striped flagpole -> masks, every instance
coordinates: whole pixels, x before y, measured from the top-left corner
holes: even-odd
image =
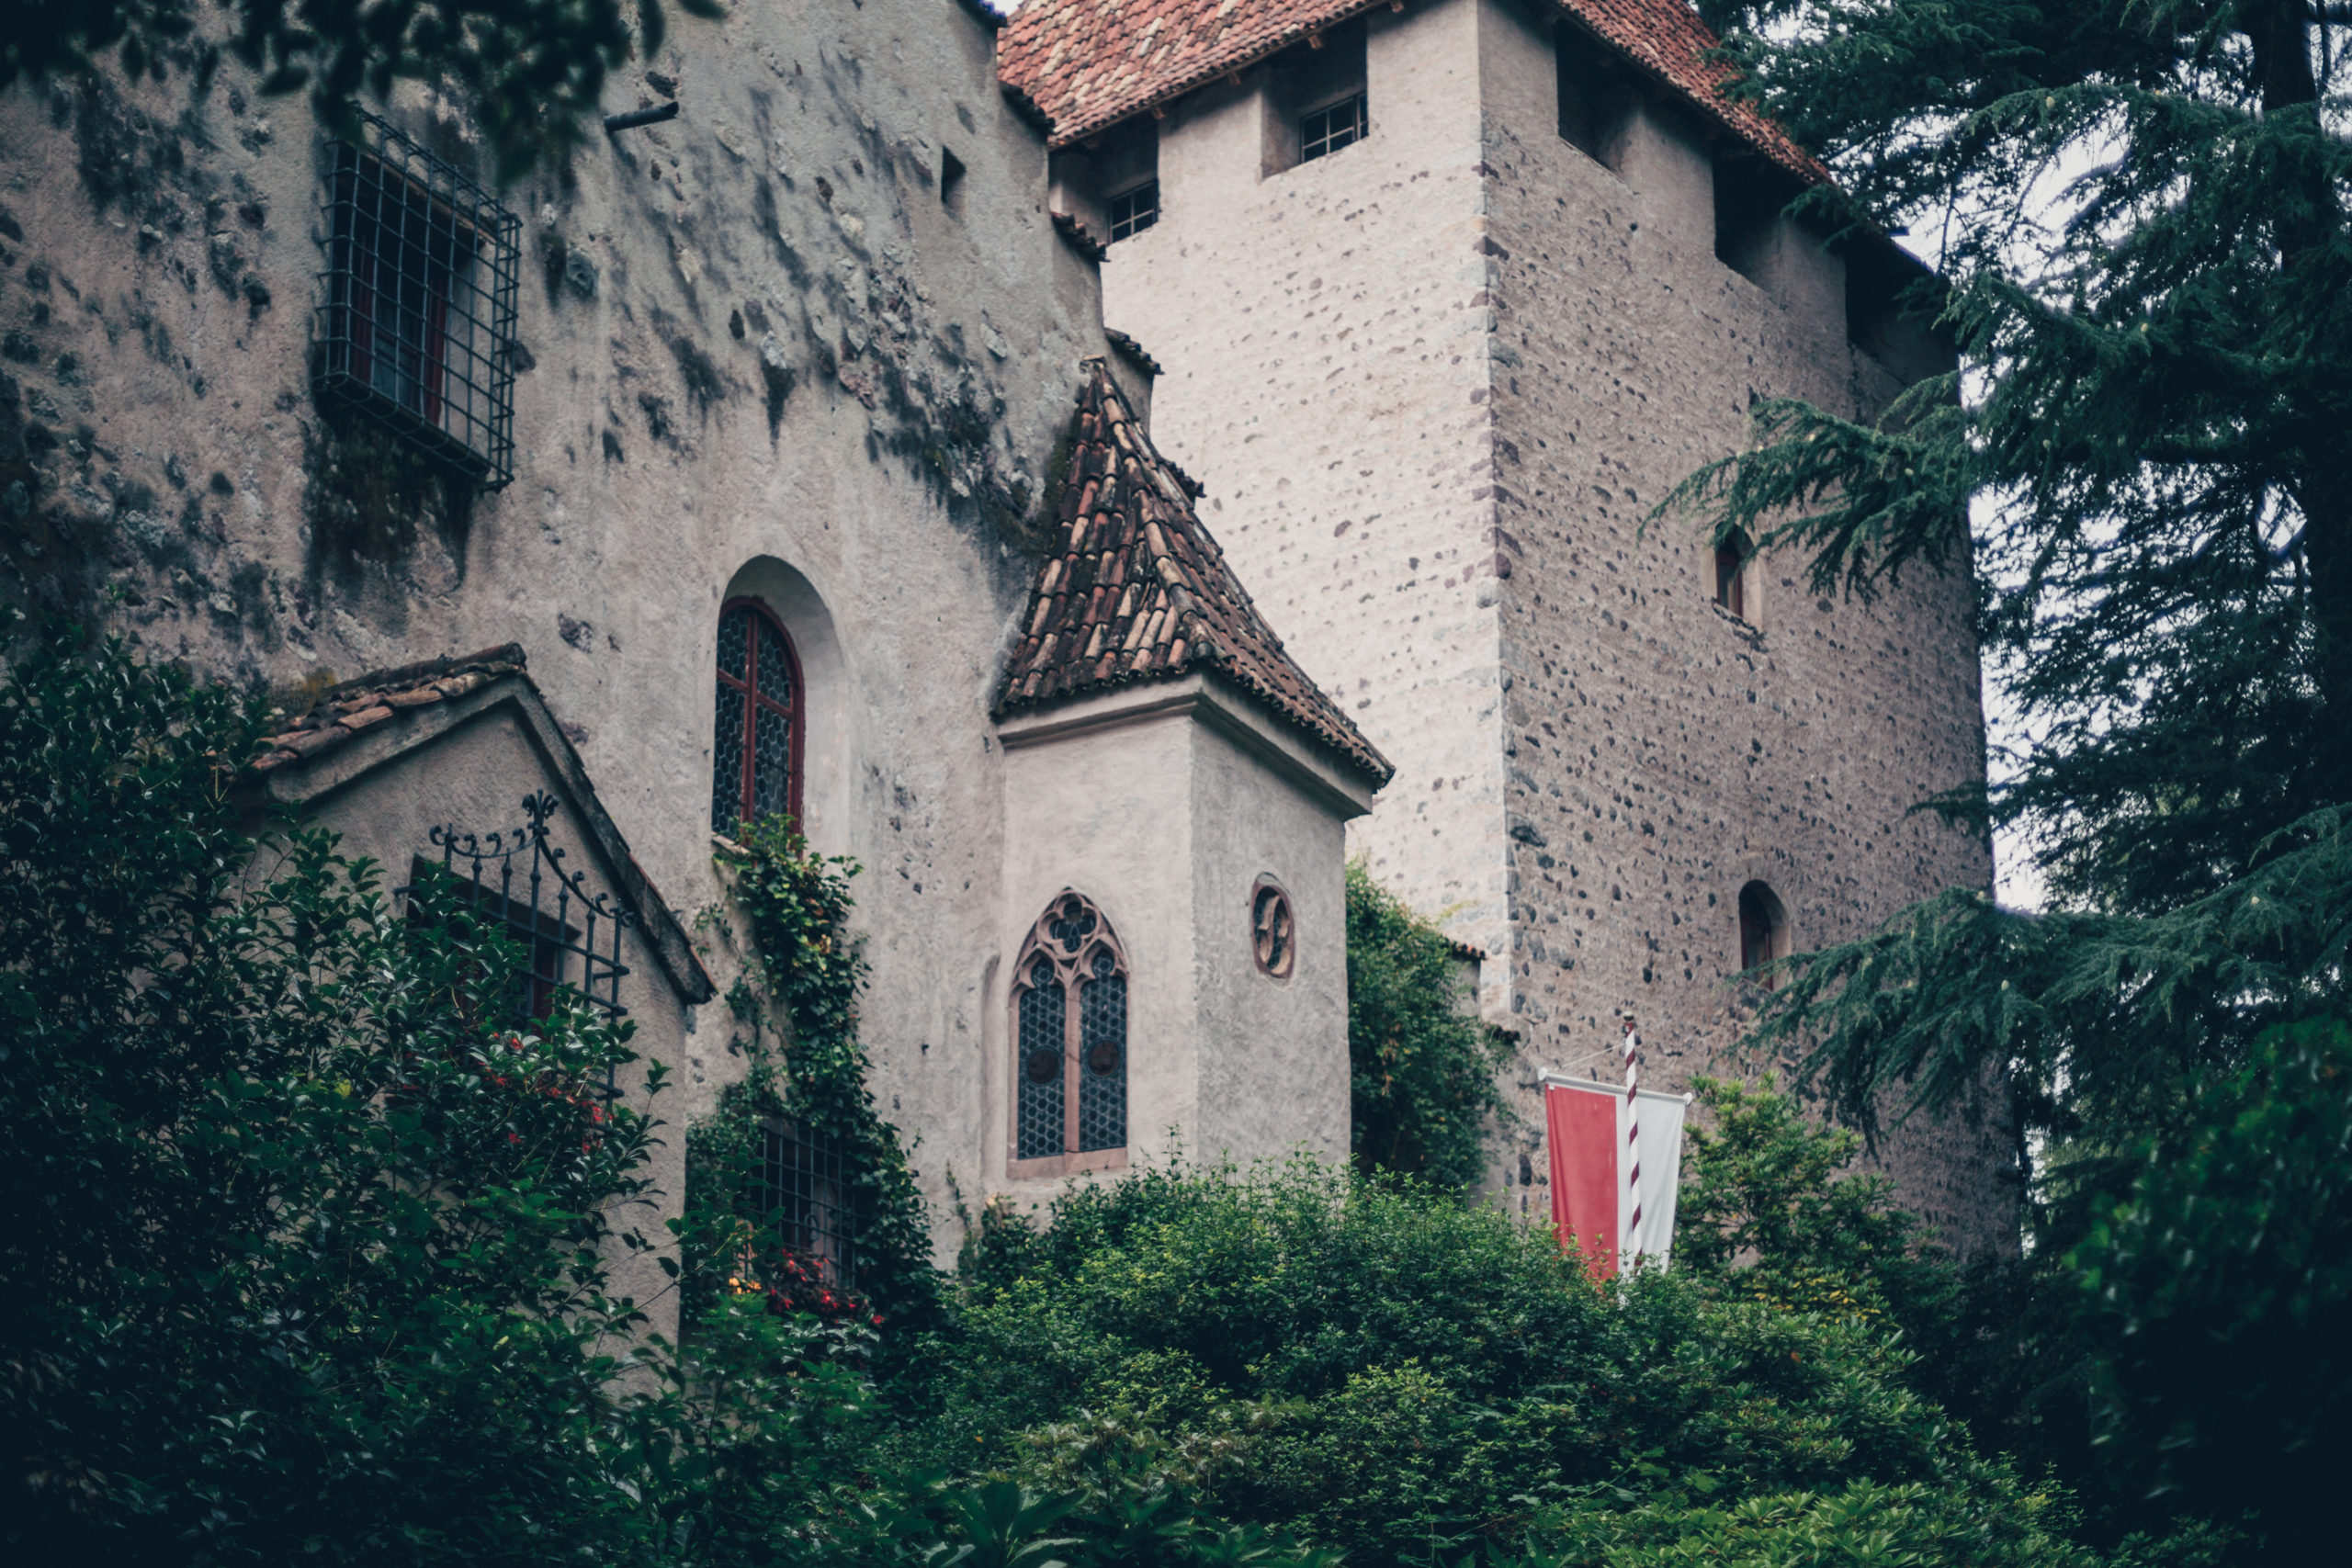
[[[1641,1186],[1638,1117],[1638,1068],[1640,1042],[1634,1020],[1629,1016],[1623,1020],[1623,1060],[1626,1115],[1626,1166],[1632,1201],[1632,1221],[1626,1235],[1621,1239],[1621,1248],[1629,1262],[1638,1252],[1642,1231]]]

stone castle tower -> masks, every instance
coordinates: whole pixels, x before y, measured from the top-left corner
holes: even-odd
[[[1710,36],[1680,0],[1317,0],[1234,6],[1210,0],[1029,0],[1000,37],[1003,77],[1052,117],[1056,206],[1106,241],[1105,318],[1160,362],[1151,416],[1159,446],[1209,483],[1201,512],[1295,657],[1397,765],[1396,779],[1351,838],[1378,876],[1481,953],[1480,1009],[1519,1034],[1518,1140],[1495,1174],[1512,1207],[1543,1213],[1539,1073],[1604,1067],[1624,1010],[1641,1021],[1652,1081],[1671,1089],[1726,1064],[1747,1008],[1732,976],[1755,960],[1860,936],[1912,900],[1953,885],[1989,886],[1987,846],[1909,808],[1984,773],[1979,672],[1967,574],[1914,573],[1871,604],[1815,597],[1794,559],[1716,551],[1681,520],[1645,521],[1679,479],[1740,446],[1753,400],[1789,395],[1864,419],[1950,355],[1893,304],[1911,265],[1883,239],[1830,245],[1781,211],[1826,170],[1751,110],[1723,98]],[[2001,1128],[1907,1126],[1888,1154],[1904,1201],[1964,1246],[1996,1241],[2016,1201]]]

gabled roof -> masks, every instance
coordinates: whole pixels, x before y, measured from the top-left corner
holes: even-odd
[[[1232,72],[1252,65],[1314,33],[1388,5],[1391,0],[1024,0],[998,34],[999,72],[1006,85],[1033,102],[1052,120],[1051,145],[1067,146]],[[1634,64],[1775,163],[1811,183],[1828,183],[1828,171],[1753,107],[1726,97],[1723,89],[1738,75],[1732,66],[1707,57],[1719,42],[1684,0],[1549,0]]]
[[[1050,550],[1040,570],[994,708],[999,716],[1128,684],[1211,671],[1261,701],[1272,713],[1345,761],[1377,789],[1394,768],[1293,660],[1258,613],[1193,508],[1194,488],[1154,447],[1101,359],[1089,360],[1070,429],[1069,468]]]
[[[579,829],[612,870],[623,903],[636,910],[642,933],[669,981],[685,1001],[699,1004],[716,994],[715,986],[695,953],[684,926],[636,861],[594,791],[583,763],[526,672],[525,649],[511,643],[464,656],[447,657],[379,671],[332,686],[319,694],[309,710],[271,739],[249,767],[274,798],[295,806],[325,795],[447,733],[460,723],[503,705],[512,705],[532,743],[560,781]],[[311,764],[340,754],[365,736],[370,743],[348,754],[357,772],[330,763],[313,776]]]

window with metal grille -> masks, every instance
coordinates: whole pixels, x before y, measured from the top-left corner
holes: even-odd
[[[1158,181],[1152,180],[1111,198],[1108,207],[1110,237],[1114,242],[1153,227],[1159,214]]]
[[[1345,148],[1367,135],[1366,96],[1358,94],[1302,116],[1300,131],[1301,161],[1312,161]]]
[[[385,424],[492,489],[509,482],[513,468],[512,398],[520,220],[479,186],[374,115],[361,111],[359,141],[332,141],[325,196],[327,257],[317,319],[320,396]]]
[[[1013,985],[1014,1103],[1013,1157],[1017,1174],[1046,1174],[1123,1163],[1127,1139],[1127,969],[1124,953],[1107,920],[1084,896],[1066,890],[1042,915],[1022,948]]]
[[[622,960],[622,931],[638,924],[638,914],[587,886],[584,874],[565,869],[566,851],[549,841],[549,824],[561,807],[552,794],[542,791],[524,797],[522,827],[486,833],[462,831],[452,825],[433,828],[428,840],[441,852],[438,862],[418,857],[409,894],[434,878],[458,908],[497,923],[523,950],[526,962],[513,977],[505,1011],[517,1024],[548,1016],[560,990],[573,990],[611,1019],[627,1013],[618,998],[619,982],[630,970]]]
[[[857,1275],[858,1210],[846,1146],[838,1136],[818,1133],[789,1118],[771,1117],[763,1123],[761,1161],[753,1176],[752,1207],[787,1255],[813,1270],[825,1287],[840,1290],[855,1289]]]
[[[732,837],[742,823],[782,812],[797,820],[801,807],[802,705],[799,669],[791,641],[775,619],[753,601],[738,599],[723,606],[719,628],[713,764],[712,830]]]

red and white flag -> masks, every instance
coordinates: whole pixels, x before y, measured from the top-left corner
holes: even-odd
[[[1609,1278],[1637,1257],[1666,1266],[1673,1234],[1684,1115],[1690,1097],[1639,1089],[1630,1098],[1624,1086],[1546,1074],[1544,1083],[1553,1220],[1563,1247],[1574,1236],[1595,1280]]]

